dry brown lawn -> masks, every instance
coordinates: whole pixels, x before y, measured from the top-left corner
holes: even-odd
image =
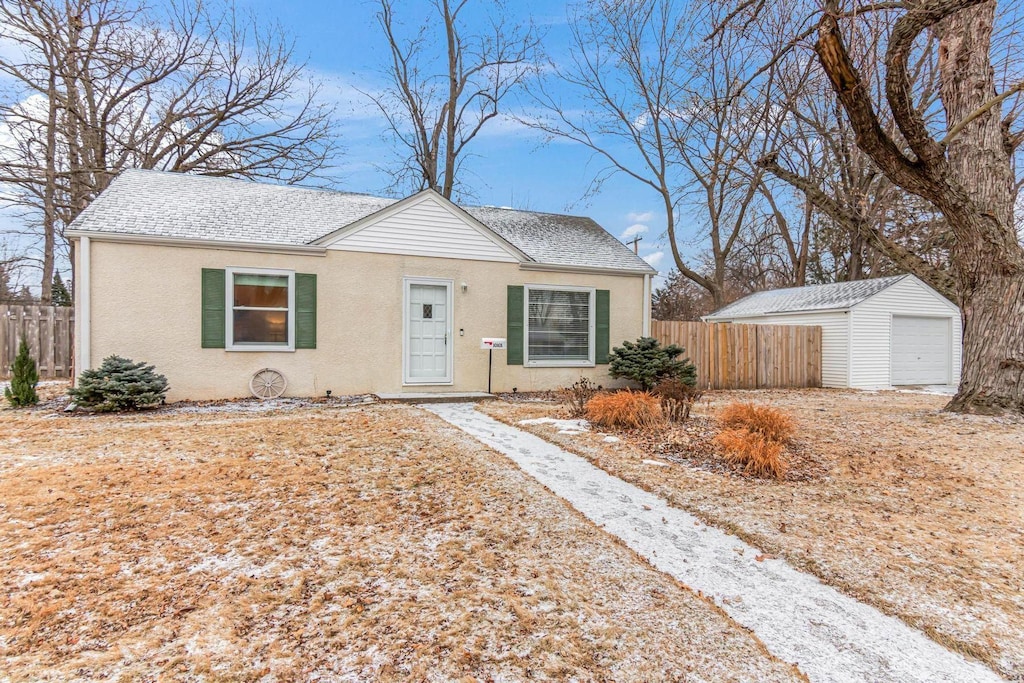
[[[758,641],[706,601],[652,568],[502,458],[431,415],[403,406],[370,406],[341,409],[311,408],[268,414],[140,414],[125,416],[64,416],[47,411],[0,413],[0,668],[12,680],[567,680],[800,680],[799,672],[769,656]]]
[[[652,450],[651,434],[622,433],[620,442],[607,443],[600,434],[566,435],[547,424],[521,426],[584,456],[603,469],[655,493],[762,548],[818,575],[821,579],[920,628],[947,646],[983,660],[1011,679],[1024,673],[1024,421],[942,414],[945,397],[908,393],[813,390],[809,391],[719,392],[699,408],[710,428],[697,424],[690,434],[715,433],[710,415],[730,400],[769,403],[791,413],[796,420],[798,467],[782,482],[750,479],[710,462],[715,456],[686,457],[686,450],[700,452],[699,444],[683,443],[692,437],[683,433],[676,458],[669,447]],[[556,405],[493,402],[480,409],[507,422],[558,414]],[[669,462],[669,468],[642,463],[651,458]]]

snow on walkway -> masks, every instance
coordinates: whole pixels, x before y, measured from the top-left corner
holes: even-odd
[[[797,665],[813,681],[893,681],[964,682],[1001,680],[993,671],[978,663],[966,660],[901,621],[843,594],[778,559],[756,559],[760,551],[737,538],[705,524],[683,510],[671,507],[662,499],[613,476],[553,444],[484,415],[467,403],[421,405],[513,460],[517,465],[596,523],[619,538],[658,568],[712,599],[737,622],[752,630],[775,656]]]

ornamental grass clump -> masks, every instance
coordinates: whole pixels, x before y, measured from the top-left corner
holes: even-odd
[[[784,443],[792,436],[794,429],[792,418],[787,414],[773,407],[748,403],[735,402],[723,407],[718,415],[719,422],[726,428],[744,429],[760,435],[771,441]]]
[[[630,390],[597,394],[586,405],[586,417],[589,422],[603,428],[637,429],[654,427],[662,424],[664,419],[659,399],[648,392],[638,392]]]
[[[751,476],[781,479],[785,476],[787,465],[783,457],[784,444],[772,441],[756,433],[743,429],[727,429],[719,433],[715,438],[716,443],[723,449],[726,461],[742,469],[743,473]]]
[[[25,407],[37,404],[39,399],[36,389],[39,379],[36,361],[31,357],[29,346],[23,337],[19,346],[19,350],[12,367],[12,375],[10,384],[5,390],[5,396],[12,407]]]
[[[74,402],[79,406],[105,412],[136,410],[161,403],[166,395],[168,384],[166,377],[155,372],[154,366],[117,356],[110,356],[104,360],[99,368],[83,371],[80,375],[76,386],[69,390],[69,394]]]
[[[787,464],[784,458],[785,447],[794,430],[792,418],[778,409],[749,403],[732,403],[722,409],[717,417],[724,428],[715,438],[715,442],[723,449],[725,459],[730,463],[741,468],[744,474],[760,477],[773,477],[780,480],[785,476]]]

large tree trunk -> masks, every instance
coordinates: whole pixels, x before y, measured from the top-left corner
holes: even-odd
[[[942,207],[955,235],[952,258],[961,296],[964,340],[963,374],[959,390],[948,408],[968,412],[996,412],[1007,409],[1024,412],[1024,254],[1014,230],[1014,175],[999,106],[995,106],[969,123],[948,143],[947,156],[951,174],[956,182],[947,193],[952,200]],[[940,40],[941,97],[950,127],[964,120],[996,95],[989,53],[996,3],[990,2],[951,15],[935,27]],[[964,210],[965,206],[973,204],[975,211]],[[969,201],[958,196],[963,191]]]
[[[990,55],[996,0],[921,0],[909,7],[894,24],[886,55],[886,101],[913,157],[881,129],[865,84],[846,51],[835,14],[826,14],[819,27],[818,56],[856,132],[858,146],[867,152],[891,181],[933,203],[943,213],[955,240],[950,254],[963,318],[963,371],[958,393],[946,408],[962,412],[998,413],[1007,410],[1024,412],[1024,252],[1016,236],[1013,219],[1014,186],[1011,159],[996,93]],[[939,38],[940,97],[945,108],[948,132],[944,141],[935,141],[914,103],[913,84],[907,64],[918,36],[925,30],[934,30]]]

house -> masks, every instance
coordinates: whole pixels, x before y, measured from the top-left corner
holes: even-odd
[[[651,277],[656,271],[589,218],[489,207],[459,207],[430,189],[400,200],[364,195],[164,172],[132,170],[124,172],[68,227],[75,254],[76,355],[79,372],[114,354],[155,364],[171,385],[169,400],[249,396],[251,378],[264,367],[275,370],[287,384],[287,395],[483,391],[490,381],[494,391],[554,389],[585,376],[606,385],[609,346],[649,333]],[[507,348],[489,352],[481,347],[483,338],[506,338]]]
[[[962,326],[959,308],[912,274],[876,279],[764,291],[747,296],[705,317],[708,322],[802,325],[817,325],[822,327],[822,385],[828,387],[876,388],[905,385],[954,385],[959,383],[962,345]]]

